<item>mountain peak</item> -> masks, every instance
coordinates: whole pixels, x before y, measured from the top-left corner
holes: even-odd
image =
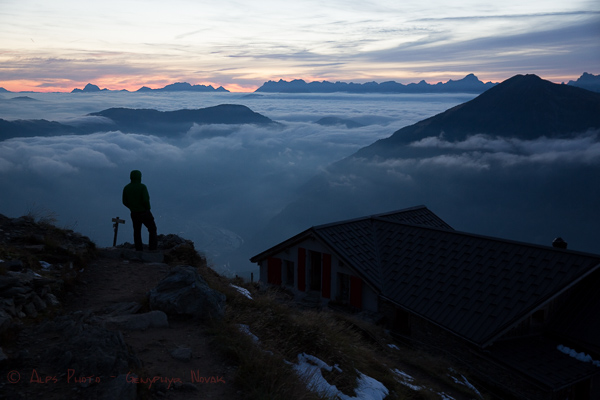
[[[461,80],[465,82],[468,81],[475,81],[480,82],[476,75],[472,73],[471,73],[467,75]]]
[[[230,92],[221,86],[216,89],[211,85],[193,85],[187,82],[177,82],[175,83],[166,85],[162,88],[154,89],[144,86],[137,90],[137,92],[152,92],[156,91],[175,92],[193,91],[194,92],[212,92],[216,91],[221,92]]]
[[[94,92],[102,90],[96,85],[89,83],[84,87],[83,91],[88,92]]]
[[[79,89],[77,88],[73,89],[71,93],[79,93],[83,92],[88,93],[98,92],[102,91],[98,86],[90,83],[89,83],[83,88],[85,89]],[[102,90],[106,90],[108,89],[104,89]]]

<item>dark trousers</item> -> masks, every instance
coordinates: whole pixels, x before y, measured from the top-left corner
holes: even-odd
[[[136,251],[142,251],[143,249],[142,237],[141,233],[142,223],[148,229],[149,235],[149,250],[156,250],[157,246],[157,228],[152,213],[149,211],[144,211],[140,212],[132,212],[131,217],[133,226],[134,236],[134,243]]]

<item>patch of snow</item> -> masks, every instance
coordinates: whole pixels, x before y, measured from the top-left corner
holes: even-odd
[[[479,396],[481,398],[483,398],[480,392],[468,381],[466,377],[464,377],[461,373],[460,377],[461,375],[462,380],[459,379],[451,375],[447,375],[450,377],[454,380],[455,383],[466,386]],[[457,372],[452,369],[449,370],[452,372]]]
[[[392,344],[388,344],[387,346],[393,349],[399,350],[399,349],[396,345]]]
[[[250,292],[246,289],[242,287],[237,286],[232,284],[229,285],[231,286],[237,290],[240,293],[246,297],[251,300],[253,299]]]
[[[589,362],[598,367],[600,367],[600,361],[596,360],[593,359],[590,355],[583,352],[578,352],[573,349],[570,348],[559,344],[557,347],[558,350],[580,361],[585,362]]]
[[[324,369],[330,372],[332,371],[332,367],[328,365],[328,364],[316,357],[305,353],[302,353],[302,354],[298,356],[300,361],[300,357],[302,356],[302,357],[305,361],[309,361],[320,369]]]
[[[326,381],[321,372],[322,367],[331,372],[331,367],[321,360],[305,353],[298,354],[298,363],[293,366],[296,373],[306,380],[308,389],[322,396],[332,397],[336,397],[340,392],[335,385],[331,385]]]
[[[382,400],[388,395],[389,391],[383,384],[375,379],[358,372],[359,376],[357,380],[358,387],[355,389],[356,397],[351,397],[340,393],[339,398],[343,400],[359,399],[364,400],[370,399],[373,400]]]
[[[322,396],[334,398],[342,400],[382,400],[388,395],[389,391],[383,384],[375,379],[358,372],[359,376],[357,379],[356,397],[346,395],[342,392],[334,385],[329,384],[322,374],[321,370],[324,369],[330,371],[334,368],[341,372],[341,369],[336,365],[332,367],[323,361],[314,356],[304,353],[298,354],[298,363],[292,366],[298,374],[307,380],[307,385],[308,389],[317,393]]]
[[[44,269],[50,269],[52,265],[50,263],[43,261],[39,261],[40,266]]]
[[[255,342],[259,342],[259,338],[251,332],[249,326],[245,324],[238,324],[239,330],[244,333],[250,336]]]
[[[397,369],[395,369],[391,371],[394,372],[397,376],[398,374],[399,379],[397,379],[398,382],[406,386],[415,391],[418,391],[423,389],[422,387],[413,384],[414,380],[414,378],[404,372]]]

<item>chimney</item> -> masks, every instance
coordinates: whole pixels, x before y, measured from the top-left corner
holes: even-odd
[[[558,237],[553,240],[552,245],[553,247],[562,249],[566,249],[568,244],[565,240],[560,237]]]

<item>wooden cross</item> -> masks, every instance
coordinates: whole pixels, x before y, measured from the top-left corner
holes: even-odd
[[[116,245],[118,229],[119,224],[124,224],[125,222],[125,220],[121,219],[118,217],[114,218],[112,218],[113,226],[114,230],[114,234],[113,247],[117,246]]]

